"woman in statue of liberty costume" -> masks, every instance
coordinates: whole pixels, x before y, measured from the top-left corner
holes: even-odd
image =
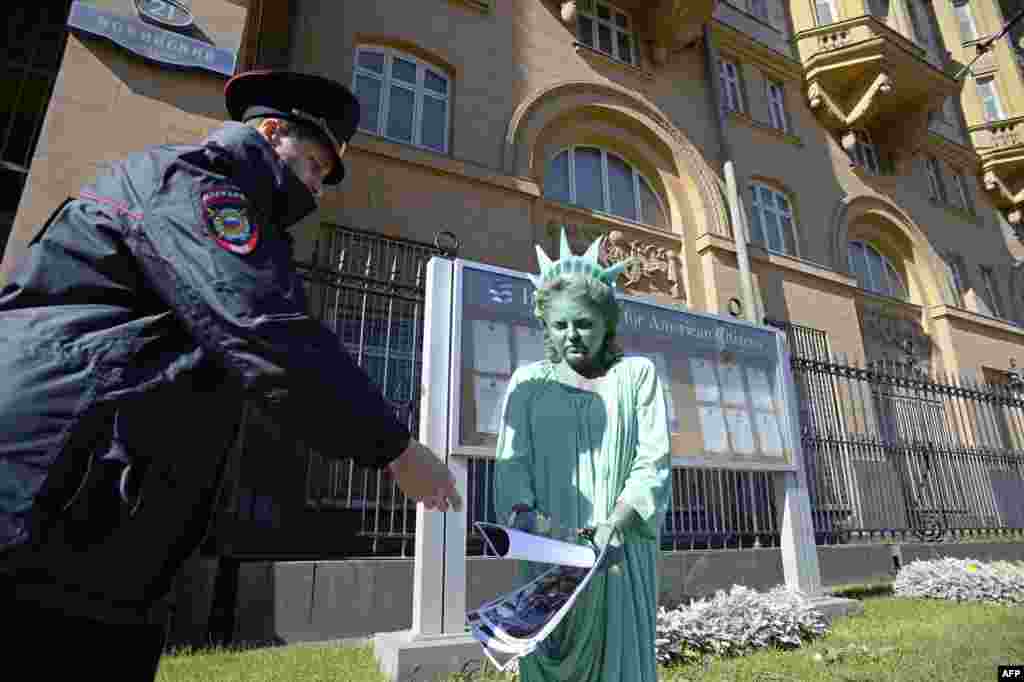
[[[609,546],[610,567],[596,574],[567,617],[535,652],[520,660],[521,682],[656,682],[655,631],[658,591],[659,530],[670,495],[670,448],[665,396],[653,363],[644,357],[624,357],[615,336],[620,311],[614,296],[615,280],[626,264],[603,268],[597,262],[601,239],[593,243],[583,257],[571,255],[563,228],[560,259],[552,263],[538,245],[539,275],[535,277],[535,314],[543,322],[546,360],[519,368],[512,377],[506,396],[498,443],[494,491],[496,511],[500,519],[517,518],[516,527],[537,531],[522,520],[541,518],[560,528],[595,528],[594,539],[600,549]],[[531,580],[550,567],[522,562],[519,579]]]

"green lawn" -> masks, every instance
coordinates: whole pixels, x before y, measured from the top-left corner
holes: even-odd
[[[811,645],[794,651],[766,651],[736,659],[712,661],[707,664],[663,669],[661,679],[666,681],[753,682],[780,682],[795,680],[847,682],[889,680],[898,681],[989,682],[995,679],[997,665],[1024,662],[1024,608],[902,599],[889,596],[873,596],[865,599],[865,615],[838,620],[831,634]],[[370,647],[344,647],[328,645],[306,645],[237,651],[215,650],[176,653],[162,659],[158,682],[277,682],[383,682],[384,677],[377,671]],[[495,681],[513,678],[492,674],[450,677],[448,682],[473,679]]]

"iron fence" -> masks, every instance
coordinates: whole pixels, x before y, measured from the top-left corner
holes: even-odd
[[[882,363],[871,366],[795,357],[794,372],[804,403],[810,395],[811,408],[802,424],[803,446],[816,530],[830,541],[842,542],[857,539],[955,539],[966,536],[1020,533],[1024,528],[1024,461],[1020,441],[1024,419],[1024,399],[1005,387],[931,377],[904,363]],[[821,396],[842,409],[820,408]]]
[[[441,248],[441,238],[449,233],[438,233],[434,245],[387,237],[346,228],[329,227],[315,246],[311,264],[298,268],[305,281],[310,306],[315,315],[337,334],[343,347],[371,377],[415,437],[419,424],[419,390],[422,367],[423,313],[427,261],[434,256],[455,254],[457,241],[449,248]],[[311,450],[307,452],[306,506],[317,510],[340,509],[358,513],[358,535],[369,540],[367,548],[371,554],[410,554],[415,525],[415,508],[401,492],[387,470],[357,466],[354,460],[328,459]]]
[[[767,320],[785,331],[791,349],[807,478],[816,539],[819,544],[910,538],[930,540],[1024,531],[1024,399],[1007,388],[940,380],[898,363],[859,365],[831,356],[825,331]],[[311,263],[299,264],[312,312],[336,332],[342,345],[378,384],[414,435],[417,431],[423,332],[424,281],[428,259],[436,255],[453,255],[436,245],[398,240],[345,228],[330,228],[318,244]],[[663,550],[769,547],[778,545],[776,476],[769,472],[676,468],[672,471],[672,496],[661,534]],[[325,458],[299,444],[297,453],[304,466],[304,509],[314,512],[338,511],[340,531],[353,534],[357,541],[346,544],[346,555],[407,556],[412,555],[416,512],[386,471],[357,466],[352,459]],[[489,457],[468,457],[468,554],[479,555],[485,550],[472,525],[476,521],[496,521],[492,490],[495,462]]]

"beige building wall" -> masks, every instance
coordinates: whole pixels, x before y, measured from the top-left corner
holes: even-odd
[[[638,66],[623,65],[577,44],[573,26],[562,21],[562,3],[525,0],[491,3],[482,11],[467,3],[326,3],[298,0],[292,42],[292,66],[351,82],[357,46],[380,45],[405,51],[448,73],[452,84],[449,154],[440,154],[360,132],[351,145],[349,180],[301,232],[315,240],[320,222],[337,223],[428,242],[439,229],[459,235],[463,257],[520,269],[534,269],[533,243],[553,247],[553,225],[568,223],[578,248],[598,233],[618,230],[637,242],[678,254],[676,281],[640,282],[635,290],[702,310],[726,314],[731,298],[741,298],[735,248],[723,189],[722,163],[732,159],[749,222],[753,181],[785,193],[794,214],[794,249],[788,255],[750,247],[760,314],[827,331],[834,352],[869,361],[900,354],[892,345],[902,333],[924,341],[917,360],[936,371],[976,375],[982,357],[957,345],[971,343],[970,337],[942,331],[938,311],[957,304],[973,316],[976,333],[998,336],[1013,346],[1024,342],[1016,327],[991,319],[978,267],[993,267],[1005,318],[1021,321],[1023,287],[1011,293],[1014,260],[1002,224],[979,179],[978,162],[958,107],[935,119],[916,152],[895,158],[893,172],[873,174],[853,164],[839,137],[808,105],[804,67],[790,39],[809,28],[796,13],[799,3],[768,3],[769,17],[758,19],[744,2],[719,3],[709,27],[715,50],[740,68],[743,111],[724,115],[724,138],[719,131],[705,45],[700,41],[671,49],[666,61],[658,61],[644,31],[652,3],[617,3],[635,19],[642,55]],[[569,144],[593,144],[620,155],[641,172],[662,196],[671,220],[667,230],[636,224],[543,198],[545,163]],[[847,241],[862,239],[888,257],[908,285],[908,302],[870,294],[859,288],[847,264]],[[767,93],[768,81],[782,84],[789,131],[772,129]],[[945,260],[950,253],[964,257],[962,300],[951,291]],[[933,196],[924,157],[936,158],[946,199]],[[953,172],[962,175],[971,209],[954,207]],[[863,3],[840,3],[843,21],[864,15]],[[940,11],[929,28],[937,42],[950,18]],[[906,34],[905,16],[895,13],[886,23]],[[938,64],[943,54],[933,45],[929,59]]]
[[[984,136],[975,130],[981,107],[970,78],[948,103],[911,98],[917,76],[941,80],[945,87],[973,49],[954,38],[959,28],[949,3],[923,3],[925,36],[912,36],[906,0],[890,3],[892,15],[865,25],[862,0],[835,0],[834,23],[818,27],[812,4],[770,0],[759,2],[690,3],[691,13],[672,14],[672,3],[620,0],[614,5],[630,15],[639,58],[635,66],[621,63],[577,42],[572,11],[584,11],[588,3],[547,0],[467,0],[348,2],[291,0],[288,21],[261,21],[245,44],[267,40],[296,69],[326,75],[351,85],[357,46],[378,46],[410,55],[450,78],[447,152],[441,153],[360,131],[349,146],[347,180],[297,232],[299,258],[308,259],[325,225],[335,224],[427,242],[440,230],[458,235],[461,257],[524,270],[535,269],[534,243],[553,249],[558,226],[566,224],[576,249],[607,233],[616,254],[640,253],[646,265],[628,290],[672,303],[724,315],[741,295],[736,249],[724,186],[723,163],[733,161],[749,230],[755,218],[750,185],[758,182],[785,197],[792,213],[792,245],[783,253],[750,243],[756,314],[828,332],[832,352],[867,362],[901,355],[903,340],[914,340],[914,362],[936,371],[977,376],[983,363],[1024,354],[1024,283],[1011,209],[983,184]],[[158,68],[99,40],[71,37],[4,263],[5,272],[45,216],[106,162],[148,144],[196,140],[224,119],[221,77]],[[632,164],[660,198],[668,224],[642,224],[544,198],[545,175],[550,158],[571,145],[596,145]],[[807,46],[834,37],[836,49],[853,49],[838,36],[871,28],[899,64],[889,92],[868,97],[870,115],[844,129],[825,113],[810,89],[814,65]],[[860,239],[886,257],[907,285],[908,301],[872,294],[860,287],[847,262],[847,244]],[[1002,44],[993,55],[1010,116],[1024,110],[1014,52]],[[741,110],[720,115],[716,104],[723,96],[718,63],[707,55],[717,55],[736,64]],[[249,2],[196,0],[196,9],[225,22],[254,25]],[[881,172],[871,172],[843,142],[845,131],[862,128],[875,139]],[[833,78],[848,90],[836,102],[852,111],[873,78],[872,67]],[[912,140],[892,139],[891,123],[922,119],[922,102],[941,110]],[[782,87],[787,131],[773,128],[768,85]],[[977,0],[979,31],[996,30],[999,12],[992,0]],[[961,175],[970,204],[957,208],[954,174]],[[953,291],[946,261],[958,261],[962,292]],[[938,169],[944,191],[937,197],[926,163]]]
[[[72,34],[68,38],[61,67],[42,126],[23,195],[0,270],[0,282],[13,269],[26,244],[54,210],[69,196],[74,196],[105,164],[152,144],[196,143],[227,117],[222,92],[226,78],[205,72],[173,70],[150,63],[98,37]],[[240,34],[246,22],[249,0],[194,0],[192,9],[210,35]]]

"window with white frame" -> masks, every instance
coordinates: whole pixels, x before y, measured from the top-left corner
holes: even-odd
[[[786,194],[761,183],[754,183],[750,186],[752,198],[751,206],[750,237],[752,242],[763,245],[770,251],[791,255],[795,255],[795,236],[793,226],[793,210]]]
[[[978,78],[976,82],[976,87],[982,106],[986,121],[992,121],[1003,120],[1005,116],[993,77]]]
[[[971,200],[965,177],[959,171],[952,174],[954,190],[953,194],[954,200],[954,205],[967,212],[973,214],[973,204]]]
[[[633,65],[637,64],[637,58],[631,18],[629,14],[609,4],[595,0],[582,0],[577,3],[577,33],[579,41],[583,44],[599,51],[619,61]]]
[[[982,282],[985,292],[985,300],[981,302],[984,314],[999,318],[1003,317],[1002,305],[999,296],[998,290],[995,283],[993,272],[993,268],[989,266],[979,266]]]
[[[881,165],[878,150],[868,134],[864,131],[855,131],[855,143],[851,153],[852,159],[856,165],[861,167],[873,175],[877,175],[881,174]]]
[[[789,133],[789,124],[785,104],[784,89],[782,83],[770,80],[767,80],[767,95],[769,106],[770,122],[773,127],[785,133]]]
[[[722,105],[727,111],[744,112],[739,66],[735,62],[724,59],[720,59],[720,76],[723,98]]]
[[[440,70],[411,55],[390,48],[361,46],[356,51],[353,89],[361,104],[360,129],[392,140],[447,153],[449,136],[451,83],[449,77]]]
[[[941,167],[938,160],[932,156],[925,156],[925,163],[926,173],[928,178],[930,198],[943,203],[947,203],[947,198],[944,184],[942,178]]]
[[[618,217],[667,229],[668,225],[667,214],[658,195],[647,180],[630,164],[617,155],[597,147],[573,146],[558,153],[547,163],[544,180],[544,194],[547,198],[610,214]]]
[[[909,297],[906,286],[898,271],[891,261],[872,246],[866,242],[854,240],[848,243],[848,262],[851,273],[855,276],[860,287],[872,292],[907,301]]]
[[[968,0],[953,0],[954,12],[958,21],[961,38],[964,43],[978,38],[978,31],[972,9]]]
[[[815,6],[817,25],[821,26],[834,23],[838,20],[838,16],[835,5],[834,0],[816,0]]]

